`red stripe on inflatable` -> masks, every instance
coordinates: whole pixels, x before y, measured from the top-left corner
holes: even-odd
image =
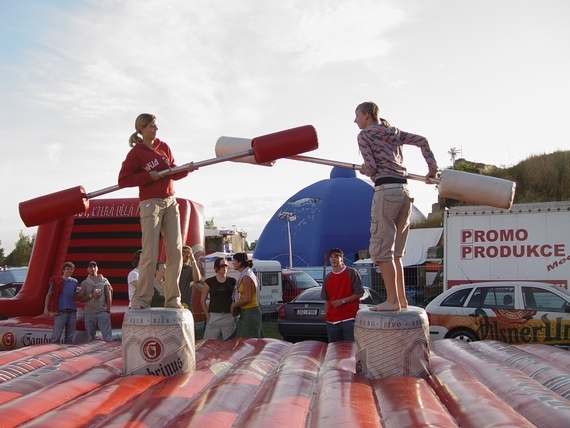
[[[330,370],[321,376],[311,418],[313,428],[328,428],[332,426],[338,426],[370,428],[382,427],[373,389],[367,379],[346,371]]]
[[[96,367],[107,361],[119,357],[121,353],[120,347],[114,346],[114,349],[98,351],[94,354],[78,355],[67,355],[63,358],[55,353],[43,357],[37,356],[38,359],[42,358],[49,363],[42,367],[24,374],[20,373],[18,377],[4,382],[0,384],[0,403],[5,403],[14,399],[14,392],[21,396],[35,392],[43,388],[49,387],[66,380],[91,368]],[[7,367],[5,364],[2,368]]]
[[[159,420],[162,427],[186,409],[214,382],[220,377],[224,378],[227,370],[239,361],[249,357],[256,349],[256,342],[249,339],[239,339],[225,342],[210,340],[204,340],[196,342],[196,372],[189,374],[184,374],[170,378],[165,378],[164,382],[157,385],[146,393],[110,414],[102,426],[108,427],[129,425],[135,421],[142,426],[157,426]]]
[[[430,359],[430,369],[432,374],[425,379],[445,407],[455,419],[461,427],[469,428],[492,427],[505,427],[530,428],[535,426],[501,400],[469,371],[454,362],[436,355],[432,352]]]
[[[328,370],[344,370],[355,373],[356,372],[355,357],[356,346],[355,342],[345,341],[340,342],[334,342],[328,345],[324,362],[321,370],[321,374]]]
[[[453,339],[444,339],[431,342],[431,350],[436,354],[453,360],[471,370],[477,378],[501,399],[532,423],[538,426],[547,426],[558,427],[567,426],[570,419],[570,403],[566,400],[515,368],[471,347],[469,343]]]
[[[33,426],[53,427],[60,426],[62,421],[73,421],[73,426],[92,426],[98,422],[105,420],[112,412],[139,396],[152,390],[158,384],[165,381],[166,377],[152,376],[130,376],[120,378],[90,393],[83,399],[80,397],[48,412],[33,420]],[[122,363],[122,359],[118,359],[119,362]],[[104,426],[108,426],[105,422]]]
[[[239,419],[252,402],[262,383],[270,373],[278,368],[279,363],[284,357],[292,346],[290,343],[272,339],[246,339],[244,342],[255,346],[250,356],[242,359],[228,369],[224,376],[208,389],[208,393],[200,396],[180,414],[170,422],[168,426],[177,426],[181,424],[187,427],[203,427],[203,421],[208,420],[208,428],[225,427],[230,426]]]
[[[280,363],[277,371],[270,376],[262,385],[255,398],[241,419],[240,424],[249,428],[280,427],[306,427],[313,395],[318,385],[318,377],[326,352],[326,344],[321,342],[305,341],[294,345]]]
[[[542,344],[526,344],[524,345],[511,345],[516,348],[524,351],[541,357],[553,363],[561,366],[570,371],[570,353],[568,350],[550,345],[546,346]]]
[[[98,350],[107,350],[110,348],[104,343],[91,342],[93,345],[87,344],[73,346],[62,349],[60,344],[41,345],[34,347],[26,347],[21,350],[0,354],[0,357],[4,355],[8,356],[0,361],[0,383],[7,381],[28,373],[39,368],[45,367],[57,362],[61,362],[69,358],[74,358],[80,355],[94,352]],[[119,345],[115,343],[115,349]],[[7,357],[11,357],[9,362]]]
[[[412,377],[396,376],[372,380],[371,383],[374,389],[380,410],[383,426],[396,428],[405,427],[452,427],[457,425],[427,384],[425,379]]]
[[[564,398],[570,399],[570,375],[565,368],[538,356],[528,353],[499,341],[479,341],[472,343],[472,347],[512,366]]]

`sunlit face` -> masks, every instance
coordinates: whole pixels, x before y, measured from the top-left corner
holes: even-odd
[[[355,116],[354,123],[356,123],[359,128],[360,129],[364,129],[369,126],[369,121],[370,115],[367,113],[362,112],[362,111],[357,109],[355,112]]]
[[[98,266],[96,265],[91,265],[87,268],[89,276],[90,275],[94,275],[96,276],[98,272]]]
[[[153,141],[156,137],[158,130],[158,128],[156,120],[152,120],[151,122],[140,130],[139,131],[144,141]]]
[[[233,268],[234,270],[238,270],[240,269],[242,265],[241,264],[238,260],[234,259],[232,260]]]
[[[166,273],[166,268],[165,264],[161,263],[156,271],[157,275],[161,277],[164,277]]]
[[[331,255],[330,253],[329,259],[330,263],[333,268],[336,267],[341,267],[342,265],[342,260],[340,256],[340,255],[333,253]]]
[[[226,260],[222,260],[220,264],[218,269],[216,269],[216,272],[219,273],[226,274],[229,268],[229,265],[227,261]]]
[[[72,267],[65,267],[63,271],[63,276],[66,278],[72,277],[71,276],[74,270]]]
[[[182,253],[183,265],[186,266],[189,264],[190,259],[192,255],[192,253],[191,249],[183,249]]]

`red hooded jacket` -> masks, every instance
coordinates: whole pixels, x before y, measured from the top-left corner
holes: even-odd
[[[139,186],[139,198],[141,201],[152,198],[166,198],[174,195],[173,180],[177,180],[187,176],[188,172],[186,171],[166,176],[165,178],[155,181],[151,180],[150,171],[160,171],[175,167],[175,163],[174,158],[168,145],[158,139],[154,139],[154,150],[143,144],[139,143],[132,147],[123,163],[119,173],[118,182],[119,188]]]

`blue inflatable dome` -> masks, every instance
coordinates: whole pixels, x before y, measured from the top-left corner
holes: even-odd
[[[254,258],[264,260],[277,260],[285,267],[289,267],[289,242],[287,224],[290,224],[293,267],[323,266],[326,252],[335,247],[341,248],[345,254],[345,263],[356,260],[358,251],[368,249],[370,233],[370,210],[374,187],[357,177],[354,170],[335,167],[331,170],[330,179],[322,180],[303,189],[287,200],[271,218],[261,233],[253,254]],[[289,215],[280,215],[285,212],[292,214],[296,219],[288,222]]]

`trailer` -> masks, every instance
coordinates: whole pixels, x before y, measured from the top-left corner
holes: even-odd
[[[473,206],[452,207],[444,213],[444,289],[466,283],[496,281],[531,281],[552,283],[567,289],[570,272],[570,201],[515,204],[509,209],[499,209],[491,207]]]

